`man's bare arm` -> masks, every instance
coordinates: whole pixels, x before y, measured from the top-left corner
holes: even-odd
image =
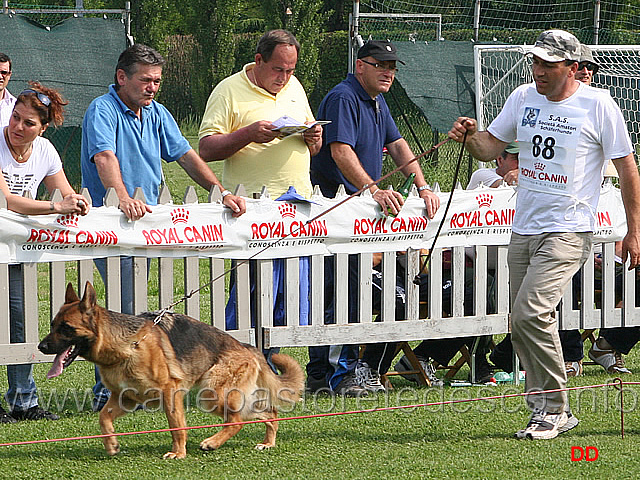
[[[106,190],[107,188],[113,187],[119,199],[119,209],[131,220],[137,220],[152,211],[150,207],[140,200],[134,200],[129,194],[123,182],[118,159],[113,151],[107,150],[98,153],[94,156],[94,160],[98,174]]]
[[[213,172],[198,154],[192,148],[177,160],[179,164],[194,181],[207,190],[209,190],[216,185],[223,191],[224,187]],[[223,199],[223,204],[227,206],[233,210],[233,216],[239,216],[246,212],[246,206],[244,198],[233,195],[225,195]]]
[[[419,188],[428,185],[420,167],[418,161],[410,162],[415,156],[404,138],[401,138],[387,145],[388,150],[397,166],[408,165],[401,170],[407,178],[411,173],[415,174],[414,184]],[[419,192],[420,197],[424,200],[428,217],[433,218],[440,205],[440,198],[430,190],[422,188]]]
[[[279,132],[274,132],[270,121],[259,121],[230,133],[209,135],[200,139],[199,144],[199,155],[206,161],[212,161],[223,160],[231,156],[244,147],[253,142],[258,143],[267,143],[278,137]]]
[[[462,144],[465,132],[468,132],[465,143],[465,147],[474,158],[483,161],[488,161],[492,160],[502,153],[507,143],[500,140],[487,131],[477,131],[477,120],[466,117],[459,117],[454,123],[451,129],[448,133],[448,137]]]
[[[381,189],[375,185],[372,185],[374,181],[365,171],[357,155],[350,145],[338,142],[334,142],[330,144],[331,154],[338,167],[347,180],[358,189],[365,185],[369,185],[369,189],[375,201],[380,204],[385,215],[388,208],[393,214],[397,214],[404,202],[402,196],[398,192]]]
[[[625,262],[628,254],[630,258],[630,269],[640,265],[640,178],[633,154],[630,154],[625,157],[613,160],[619,175],[621,193],[625,209],[627,222],[627,233],[623,240],[622,247],[622,258]]]

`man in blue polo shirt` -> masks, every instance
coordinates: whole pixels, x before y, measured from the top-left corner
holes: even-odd
[[[225,190],[214,174],[182,135],[173,117],[165,107],[153,100],[160,86],[164,58],[152,48],[138,43],[124,50],[119,58],[115,73],[115,84],[109,87],[109,92],[93,100],[84,116],[83,123],[81,160],[82,184],[88,189],[95,207],[102,206],[107,188],[113,187],[119,199],[119,207],[129,220],[134,221],[153,211],[149,205],[157,205],[159,186],[163,181],[161,158],[168,162],[177,161],[193,180],[208,191],[217,184],[222,191],[223,204],[233,211],[233,216],[240,216],[246,211],[245,200]],[[133,314],[133,270],[132,257],[121,257],[121,312]],[[100,410],[109,397],[108,390],[102,386],[97,369],[93,409]],[[104,281],[106,270],[106,259],[97,259],[95,263]],[[132,198],[136,187],[141,187],[145,197],[145,201]]]
[[[396,62],[404,63],[398,58],[396,48],[391,42],[370,40],[359,49],[354,74],[348,74],[347,78],[331,90],[321,102],[317,118],[332,121],[323,128],[323,144],[321,150],[311,161],[311,182],[319,186],[324,196],[331,197],[335,196],[338,186],[344,183],[347,193],[355,192],[367,185],[373,197],[383,210],[397,215],[403,204],[403,197],[397,192],[381,189],[372,183],[382,174],[383,150],[385,146],[397,165],[403,165],[415,158],[408,144],[400,134],[382,94],[389,91],[397,71]],[[353,346],[315,347],[310,348],[310,361],[307,367],[309,390],[316,390],[322,386],[328,376],[329,388],[339,394],[358,395],[363,394],[362,381],[357,382],[354,371],[357,358],[357,347]],[[415,172],[414,182],[424,200],[428,216],[432,218],[440,204],[439,197],[429,189],[417,162],[413,162],[401,170],[406,177]],[[359,377],[369,379],[365,386],[374,391],[381,390],[375,366],[360,364],[359,368],[364,368]],[[326,288],[331,292],[333,287],[333,266],[328,260],[325,267]],[[325,317],[327,323],[333,323],[333,309],[327,305]],[[350,308],[349,316],[355,318],[355,309]]]

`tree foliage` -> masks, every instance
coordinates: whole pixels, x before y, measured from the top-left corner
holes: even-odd
[[[296,68],[296,74],[307,92],[313,89],[318,77],[318,71],[317,66],[319,54],[319,38],[323,28],[324,19],[321,13],[323,6],[323,0],[263,0],[263,14],[266,20],[266,29],[283,28],[292,32],[301,44],[301,49]]]

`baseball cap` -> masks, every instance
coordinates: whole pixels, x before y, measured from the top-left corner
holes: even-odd
[[[397,61],[403,64],[405,64],[397,55],[397,49],[389,40],[369,40],[358,50],[357,57],[359,59],[369,56],[371,56],[377,60],[382,61]]]
[[[519,149],[518,142],[514,141],[510,143],[505,147],[504,151],[510,154],[519,154]]]
[[[581,58],[581,44],[575,36],[563,30],[548,30],[541,33],[535,43],[533,48],[528,54],[540,57],[542,60],[550,62],[558,62],[567,60],[579,62]]]

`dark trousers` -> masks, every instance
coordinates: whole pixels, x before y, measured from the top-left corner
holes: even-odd
[[[624,354],[629,354],[630,351],[640,339],[640,327],[635,326],[633,327],[623,327],[604,329],[600,329],[600,336],[604,337],[611,346],[618,352]]]

